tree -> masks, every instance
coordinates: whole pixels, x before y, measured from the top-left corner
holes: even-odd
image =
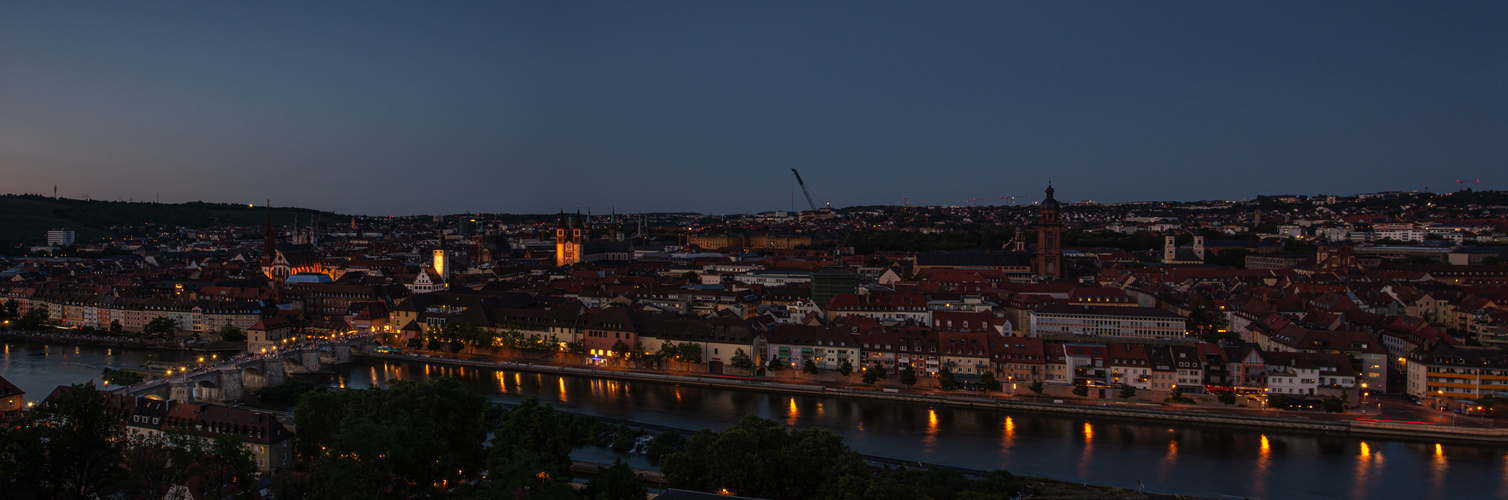
[[[666,456],[660,466],[670,487],[702,491],[725,491],[742,496],[774,499],[845,498],[843,491],[865,491],[872,482],[872,472],[857,453],[843,444],[841,437],[821,429],[788,430],[782,423],[749,415],[732,427],[722,432],[702,431],[691,437],[682,450]]]
[[[45,327],[50,321],[50,316],[47,307],[33,307],[26,313],[21,315],[17,323],[18,328],[24,330],[36,330]]]
[[[344,429],[326,441],[327,449],[315,458],[312,469],[317,479],[313,497],[321,499],[350,498],[392,498],[415,494],[424,486],[414,484],[405,468],[411,462],[412,452],[407,449],[399,426],[377,422],[368,416],[358,416],[343,423]]]
[[[112,320],[109,326],[109,330],[112,335],[118,336],[123,334],[123,327],[119,321],[120,320]]]
[[[0,306],[0,320],[8,320],[20,318],[20,315],[18,311],[19,307],[18,303],[14,300],[7,300],[2,308]]]
[[[1340,413],[1344,412],[1344,402],[1339,398],[1332,396],[1328,396],[1322,399],[1322,407],[1326,413]]]
[[[1027,387],[1034,393],[1039,395],[1043,392],[1045,388],[1043,382],[1039,381],[1036,381]]]
[[[15,424],[18,429],[6,431],[10,435],[0,456],[13,457],[18,469],[12,477],[16,481],[4,486],[31,485],[44,498],[94,498],[106,493],[102,488],[120,476],[124,441],[119,439],[125,433],[124,420],[107,406],[104,394],[96,390],[92,383],[72,385],[19,419]]]
[[[1219,402],[1227,406],[1235,404],[1237,399],[1235,393],[1232,391],[1217,391],[1216,395]]]
[[[1188,334],[1206,342],[1216,343],[1225,340],[1239,340],[1240,336],[1234,332],[1227,331],[1228,323],[1224,313],[1207,311],[1201,307],[1191,312],[1186,322],[1186,330]]]
[[[1119,390],[1118,397],[1122,399],[1129,399],[1135,396],[1137,391],[1134,387],[1128,384],[1120,384]]]
[[[767,366],[768,369],[773,372],[778,371],[788,366],[787,364],[778,358],[771,358]]]
[[[863,370],[862,382],[867,385],[872,385],[882,377],[883,369],[874,367],[870,367]]]
[[[1268,396],[1267,404],[1269,408],[1282,409],[1287,409],[1289,405],[1288,397],[1283,394],[1272,394]]]
[[[125,441],[123,466],[130,471],[127,487],[139,496],[150,498],[164,497],[168,491],[176,485],[184,484],[189,476],[190,468],[186,466],[204,458],[204,452],[201,440],[178,429],[167,429],[160,433],[131,434]]]
[[[853,367],[850,361],[846,359],[843,359],[837,371],[842,375],[846,377],[853,373]]]
[[[514,325],[506,325],[504,328],[491,334],[488,342],[493,346],[501,347],[505,349],[519,349],[524,340],[523,335],[518,327]]]
[[[162,338],[171,338],[179,327],[178,320],[162,316],[158,316],[147,323],[143,328],[143,333],[150,336]]]
[[[956,382],[954,375],[951,371],[950,368],[945,365],[940,367],[937,376],[939,386],[944,390],[953,390]]]
[[[257,471],[255,460],[239,435],[232,434],[214,437],[208,451],[211,456],[199,464],[199,476],[205,479],[204,485],[207,498],[224,498],[226,494],[238,487],[243,490],[253,484],[253,476]]]
[[[981,374],[981,384],[983,384],[988,391],[1000,391],[1002,388],[1001,384],[990,371],[986,371]]]
[[[908,386],[914,385],[917,381],[916,373],[907,365],[902,367],[899,373],[899,377],[902,384]]]
[[[145,376],[140,373],[127,370],[116,370],[108,367],[102,369],[102,380],[110,384],[125,385],[131,385],[144,380]]]
[[[1170,390],[1172,399],[1182,399],[1183,395],[1182,389],[1175,386]]]
[[[571,483],[570,444],[562,437],[560,415],[553,409],[532,396],[525,399],[519,407],[509,412],[494,434],[487,461],[489,483],[503,491],[512,491],[518,488],[556,488]]]
[[[1076,396],[1083,397],[1088,397],[1088,391],[1087,382],[1082,379],[1076,379],[1074,382],[1074,387],[1071,392]]]
[[[692,342],[687,342],[677,345],[677,356],[682,362],[690,364],[699,365],[703,362],[703,346]]]
[[[617,459],[612,467],[599,470],[597,475],[582,491],[582,496],[592,500],[643,500],[649,494],[646,485],[622,459]]]
[[[230,324],[227,324],[220,328],[218,333],[222,341],[229,342],[241,342],[246,340],[246,336],[242,330]]]
[[[628,358],[636,367],[642,367],[643,361],[650,357],[646,350],[641,342],[636,341],[630,350]]]
[[[731,358],[731,363],[734,368],[745,370],[752,369],[755,365],[752,359],[739,347]]]
[[[610,348],[610,355],[614,358],[622,360],[629,358],[631,347],[621,339],[616,341]]]
[[[803,371],[809,374],[814,374],[818,373],[819,369],[811,359],[806,359],[803,364]]]
[[[423,340],[418,337],[413,337],[408,340],[405,345],[410,349],[420,349],[423,345]]]
[[[454,344],[458,343],[462,344],[463,349],[468,347],[472,349],[472,353],[475,354],[477,347],[493,347],[497,341],[495,336],[489,331],[475,325],[462,323],[454,325],[451,330],[452,344],[451,346],[452,352],[459,352],[455,349]],[[516,332],[516,327],[509,327],[515,330]]]
[[[484,416],[487,400],[448,377],[429,383],[391,380],[389,388],[352,391],[309,392],[300,397],[294,416],[298,431],[295,447],[301,459],[311,464],[320,484],[331,484],[329,496],[342,498],[365,497],[363,486],[374,481],[379,485],[394,484],[394,493],[381,496],[422,495],[434,494],[434,486],[444,481],[454,482],[479,475],[486,459]],[[342,492],[342,485],[348,485],[353,490]]]

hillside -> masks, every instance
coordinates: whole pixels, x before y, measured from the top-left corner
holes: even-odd
[[[196,228],[227,224],[262,225],[266,220],[266,208],[231,204],[195,202],[177,204],[84,200],[62,198],[56,199],[33,195],[0,195],[0,242],[17,243],[43,243],[47,231],[54,228],[67,228],[75,231],[80,242],[127,235],[130,225],[139,228],[142,224]],[[311,220],[311,214],[318,214],[322,224],[330,225],[347,223],[349,218],[335,214],[306,209],[285,207],[272,209],[274,225],[290,225],[297,215],[301,224]]]

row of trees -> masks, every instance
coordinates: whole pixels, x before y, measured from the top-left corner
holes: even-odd
[[[407,346],[412,349],[426,349],[434,351],[447,350],[455,354],[470,348],[473,352],[478,348],[501,348],[552,354],[556,352],[584,352],[584,341],[570,342],[561,342],[554,334],[548,337],[538,334],[524,335],[514,326],[498,331],[467,324],[447,324],[427,329],[422,337],[416,337],[409,340]]]

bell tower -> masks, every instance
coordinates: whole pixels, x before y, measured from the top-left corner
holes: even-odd
[[[1034,260],[1036,275],[1055,279],[1063,277],[1061,240],[1062,226],[1060,219],[1060,204],[1054,197],[1054,190],[1050,184],[1045,190],[1046,195],[1043,201],[1039,204],[1039,218],[1037,222],[1037,253]]]

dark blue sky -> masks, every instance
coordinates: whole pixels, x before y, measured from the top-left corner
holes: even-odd
[[[1063,200],[1236,199],[1275,193],[1344,194],[1382,190],[1454,190],[1454,179],[1482,179],[1479,189],[1508,187],[1508,2],[688,2],[311,2],[8,2],[0,3],[0,192],[50,192],[54,184],[68,197],[261,202],[367,214],[555,211],[559,206],[634,211],[748,212],[791,208],[791,168],[798,168],[820,199],[837,206],[870,204],[1000,202],[999,195],[1039,195],[1050,176]]]

